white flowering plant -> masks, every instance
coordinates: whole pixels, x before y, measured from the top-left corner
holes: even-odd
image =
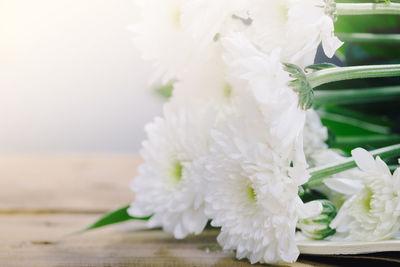
[[[132,27],[135,44],[156,68],[154,79],[166,84],[159,92],[169,96],[162,115],[146,126],[147,140],[143,142],[142,156],[144,161],[132,183],[135,199],[130,205],[108,214],[85,230],[92,229],[129,220],[145,220],[150,228],[160,227],[178,239],[200,234],[208,224],[221,230],[216,240],[224,250],[235,250],[238,259],[246,258],[252,263],[295,262],[300,254],[296,241],[298,236],[318,240],[380,241],[393,238],[400,228],[400,169],[397,160],[400,156],[400,136],[398,132],[400,84],[400,34],[386,31],[391,24],[397,31],[400,24],[400,1],[358,1],[306,0],[136,0],[143,15],[140,22]],[[316,58],[319,46],[327,61],[335,55],[339,66],[321,61],[321,55]],[[381,25],[386,20],[390,25]]]

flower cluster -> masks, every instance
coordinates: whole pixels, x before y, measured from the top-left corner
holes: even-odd
[[[238,258],[249,258],[251,262],[294,262],[299,254],[295,241],[295,231],[298,218],[314,216],[321,212],[321,204],[314,202],[304,204],[298,195],[298,187],[306,182],[309,176],[303,145],[303,135],[306,113],[299,105],[299,96],[288,84],[291,78],[281,62],[287,62],[305,67],[313,62],[320,41],[328,57],[342,44],[333,34],[333,21],[325,12],[325,2],[321,0],[282,0],[278,1],[244,0],[219,0],[215,1],[185,0],[137,0],[143,15],[141,22],[133,27],[135,42],[146,58],[155,64],[157,77],[165,82],[175,80],[173,96],[165,106],[164,118],[158,118],[145,128],[149,139],[143,143],[142,155],[145,160],[131,186],[137,198],[128,211],[131,215],[140,217],[153,215],[149,222],[150,227],[161,226],[177,238],[183,238],[190,234],[199,234],[211,218],[212,225],[222,227],[217,241],[226,249],[236,249]]]
[[[303,68],[313,63],[320,42],[326,54],[330,58],[343,43],[333,33],[332,1],[311,0],[137,0],[142,16],[140,23],[132,27],[135,43],[145,58],[153,62],[156,69],[155,78],[167,82],[174,81],[173,95],[164,108],[164,116],[156,119],[146,127],[148,138],[143,144],[142,156],[145,160],[132,184],[136,197],[127,212],[134,217],[151,217],[148,227],[161,227],[178,238],[201,233],[209,220],[213,226],[222,228],[217,240],[224,249],[235,250],[239,259],[248,258],[251,263],[267,263],[294,262],[300,253],[296,245],[296,226],[312,237],[313,228],[318,230],[318,239],[335,233],[351,233],[351,238],[361,239],[364,233],[376,227],[375,239],[389,235],[399,229],[399,210],[396,205],[400,175],[398,171],[391,180],[391,175],[379,160],[373,165],[365,166],[364,160],[371,162],[361,151],[355,151],[355,157],[362,171],[352,171],[358,183],[350,188],[359,190],[355,195],[346,199],[336,218],[328,225],[336,214],[333,204],[319,201],[303,202],[298,193],[301,186],[309,180],[308,165],[320,165],[319,159],[326,157],[330,160],[343,157],[326,147],[327,132],[314,110],[305,111],[301,101],[301,92],[291,87],[292,74],[286,68],[292,64]],[[334,176],[325,184],[336,189],[344,183],[342,178]],[[346,188],[340,188],[339,193],[356,192]],[[378,185],[370,187],[370,180]],[[321,224],[315,228],[313,222]],[[370,177],[380,177],[376,181]]]

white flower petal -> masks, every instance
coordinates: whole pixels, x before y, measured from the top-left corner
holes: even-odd
[[[376,164],[375,161],[370,153],[364,149],[360,148],[356,148],[351,152],[354,159],[359,168],[364,171],[373,171],[377,168],[375,168]]]
[[[316,201],[313,201],[303,204],[300,199],[301,204],[300,202],[298,208],[298,213],[299,219],[304,219],[312,217],[319,215],[322,211],[322,205],[320,202]]]
[[[375,161],[376,163],[376,167],[378,172],[382,174],[387,174],[385,175],[391,176],[391,173],[389,168],[385,162],[378,156]]]
[[[330,18],[326,17],[321,24],[322,42],[323,48],[325,53],[327,57],[332,58],[337,50],[338,49],[344,44],[343,42],[339,40],[335,35],[334,37],[334,27],[333,22]]]
[[[358,180],[354,180],[345,178],[329,178],[331,179],[326,179],[324,180],[324,184],[329,188],[333,190],[342,194],[348,195],[352,195],[357,193],[361,190],[362,190],[364,186],[363,187],[362,181]]]

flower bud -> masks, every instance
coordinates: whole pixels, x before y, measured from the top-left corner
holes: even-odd
[[[311,239],[317,240],[321,240],[336,233],[336,230],[329,227],[332,220],[336,217],[337,211],[336,207],[331,201],[327,200],[317,200],[322,204],[323,208],[322,212],[318,215],[314,217],[299,220],[297,227],[302,231],[303,235]]]

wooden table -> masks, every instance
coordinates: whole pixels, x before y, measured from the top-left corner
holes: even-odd
[[[141,161],[136,155],[71,155],[65,156],[44,155],[40,156],[0,156],[0,266],[145,266],[252,266],[246,261],[238,261],[234,259],[234,254],[221,251],[215,240],[218,233],[214,230],[209,230],[199,236],[193,236],[183,240],[176,240],[170,235],[158,230],[147,230],[143,222],[129,222],[81,234],[72,234],[89,225],[105,213],[130,203],[134,197],[129,188],[129,183],[136,173],[136,167]],[[298,262],[288,266],[336,266],[349,263],[353,259],[302,256]],[[361,263],[362,259],[358,258],[356,263]],[[397,259],[395,254],[392,258]]]

